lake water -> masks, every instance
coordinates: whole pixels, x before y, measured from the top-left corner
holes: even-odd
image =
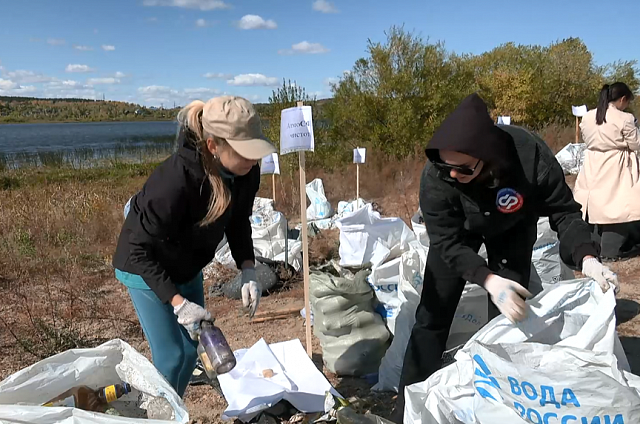
[[[42,165],[49,161],[61,161],[71,163],[109,159],[126,159],[143,160],[148,157],[167,155],[173,149],[177,128],[176,121],[163,121],[159,122],[111,122],[77,123],[27,124],[18,124],[0,125],[0,153],[5,163],[11,167],[26,165]]]

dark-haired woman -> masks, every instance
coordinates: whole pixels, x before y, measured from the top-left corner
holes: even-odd
[[[640,166],[637,151],[640,147],[640,138],[635,117],[631,114],[624,111],[635,97],[626,84],[619,82],[610,85],[605,85],[601,91],[597,109],[592,110],[585,115],[580,126],[583,139],[586,144],[585,160],[577,179],[574,191],[575,199],[581,204],[584,219],[591,224],[596,224],[597,230],[601,237],[601,254],[603,258],[613,259],[634,256],[640,253]]]

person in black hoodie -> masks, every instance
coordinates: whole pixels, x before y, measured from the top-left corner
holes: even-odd
[[[404,387],[425,380],[442,366],[442,359],[453,318],[466,281],[478,284],[489,292],[489,319],[503,313],[512,323],[522,320],[528,313],[524,299],[532,296],[528,291],[533,246],[537,238],[537,221],[541,216],[549,217],[551,228],[558,233],[561,258],[565,263],[597,281],[603,291],[609,290],[609,283],[617,285],[617,276],[599,262],[599,245],[592,240],[589,226],[582,220],[581,209],[565,181],[563,171],[548,146],[536,135],[521,127],[494,125],[483,100],[475,93],[464,99],[436,131],[426,150],[429,161],[423,170],[420,191],[420,205],[430,242],[420,303],[416,313],[416,319],[405,354],[396,407],[392,417],[395,422],[401,422],[404,410]],[[487,248],[488,262],[477,254],[483,242]]]
[[[273,145],[263,137],[260,119],[251,103],[241,97],[221,96],[205,102],[194,101],[179,113],[179,149],[155,169],[139,192],[131,198],[113,259],[116,276],[127,288],[151,350],[154,364],[181,397],[184,393],[196,364],[200,321],[213,318],[204,307],[203,277],[202,270],[214,257],[217,247],[225,234],[237,267],[242,270],[242,296],[244,305],[253,317],[262,293],[256,278],[252,232],[249,219],[260,181],[259,159],[276,151]]]

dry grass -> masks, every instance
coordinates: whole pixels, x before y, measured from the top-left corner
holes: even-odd
[[[110,261],[123,220],[122,209],[126,200],[142,186],[154,165],[124,165],[109,169],[0,171],[0,286],[3,296],[0,313],[0,379],[46,356],[74,347],[94,346],[108,339],[121,338],[149,357],[149,351],[126,291],[113,277]],[[420,176],[424,163],[423,153],[407,161],[387,160],[370,151],[368,163],[360,167],[361,197],[376,204],[383,215],[400,217],[408,221],[417,208]],[[248,347],[264,337],[268,343],[296,338],[304,340],[304,323],[299,316],[275,323],[252,324],[241,314],[240,302],[209,296],[206,301],[234,349]],[[355,199],[355,164],[330,173],[317,169],[307,170],[307,180],[322,178],[330,201],[335,209],[338,201]],[[225,406],[224,400],[205,387],[190,388],[185,399],[194,419],[200,422],[219,422],[219,416]],[[283,268],[280,273],[287,281],[285,289],[265,297],[261,304],[262,310],[275,310],[303,304],[300,277]],[[298,174],[277,176],[277,209],[284,212],[293,224],[299,215]],[[328,374],[329,380],[344,394],[365,396],[373,403],[374,412],[385,413],[385,407],[392,404],[389,395],[380,399],[368,393],[368,385],[361,379],[338,379]],[[337,257],[338,231],[327,231],[310,240],[311,262],[318,263]],[[614,265],[624,279],[622,294],[632,301],[640,301],[640,294],[631,283],[638,277],[638,260]],[[547,137],[559,146],[572,141],[573,131],[549,128]],[[640,333],[640,324],[635,317],[623,325],[623,334],[630,340]],[[271,176],[263,179],[259,195],[271,198]],[[321,348],[314,338],[314,358],[321,367]]]

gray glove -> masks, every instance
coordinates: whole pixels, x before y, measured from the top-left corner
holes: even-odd
[[[174,308],[174,314],[178,317],[177,321],[185,328],[193,340],[198,340],[200,332],[200,323],[204,320],[212,320],[212,315],[205,309],[201,306],[186,299],[182,303]]]
[[[255,314],[259,304],[262,292],[260,285],[257,281],[255,268],[246,268],[242,270],[242,287],[241,291],[243,304],[244,308],[248,310],[251,319]]]
[[[582,272],[584,275],[593,279],[599,284],[603,292],[609,291],[610,285],[614,285],[614,293],[618,293],[618,282],[617,275],[607,267],[603,265],[595,258],[590,258],[583,261],[582,268]]]

